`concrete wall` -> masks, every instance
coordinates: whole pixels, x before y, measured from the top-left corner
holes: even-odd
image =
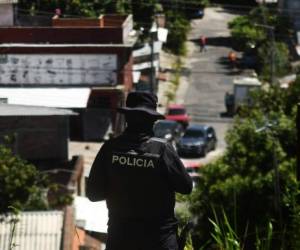
[[[111,44],[123,44],[123,31],[122,27],[111,27],[107,28],[89,27],[81,28],[83,27],[59,27],[55,28],[49,27],[16,27],[8,28],[0,27],[0,43],[26,43],[65,44]]]
[[[0,4],[0,26],[13,26],[14,24],[14,9],[12,4]]]
[[[52,21],[52,26],[55,27],[101,27],[101,19],[83,18],[75,18],[77,19],[71,18],[53,18]]]
[[[30,160],[59,160],[66,161],[68,158],[68,140],[69,134],[68,121],[68,117],[62,116],[44,116],[42,117],[38,116],[24,117],[20,116],[18,117],[14,116],[2,117],[0,119],[0,134],[1,138],[6,135],[14,137],[14,142],[12,146],[15,153],[21,156],[22,158]]]

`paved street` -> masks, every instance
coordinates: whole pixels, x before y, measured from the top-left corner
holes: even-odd
[[[228,21],[232,20],[235,16],[223,10],[215,8],[206,8],[204,19],[193,20],[188,45],[189,51],[187,61],[187,68],[185,71],[188,75],[188,84],[182,101],[187,106],[188,112],[191,115],[193,123],[205,124],[212,125],[216,130],[217,136],[219,140],[217,150],[208,154],[207,158],[197,159],[189,159],[187,160],[198,161],[204,164],[222,153],[225,147],[224,136],[233,119],[221,117],[225,113],[224,98],[225,91],[232,91],[232,83],[236,73],[227,65],[227,56],[230,51],[230,35],[227,26]],[[199,38],[202,35],[206,36],[207,40],[206,51],[200,53]]]

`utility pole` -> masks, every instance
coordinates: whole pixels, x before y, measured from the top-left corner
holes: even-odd
[[[156,20],[155,20],[150,30],[150,50],[151,48],[150,57],[151,62],[150,77],[150,92],[153,93],[155,92],[156,88],[156,71],[154,63],[155,58],[154,43],[157,38],[157,33],[158,31],[157,24]]]
[[[296,168],[297,174],[296,172],[297,177],[297,181],[300,181],[300,103],[298,103],[297,106],[297,115],[296,120],[297,136],[297,147],[296,151],[297,157],[297,170]]]
[[[256,129],[256,133],[261,133],[259,132],[265,131],[271,136],[272,144],[272,148],[273,162],[272,162],[274,170],[274,197],[275,195],[274,204],[275,209],[278,213],[278,217],[280,226],[282,226],[282,210],[280,205],[281,197],[280,181],[279,170],[277,155],[276,150],[276,146],[279,142],[279,141],[276,136],[275,131],[273,131],[273,128],[274,124],[267,122],[263,127]]]
[[[269,28],[269,29],[271,40],[271,54],[270,71],[270,79],[271,85],[274,85],[274,78],[275,66],[274,62],[275,58],[275,40],[274,31],[274,27],[273,27]]]
[[[154,87],[155,75],[154,71],[155,73],[154,64],[154,32],[150,30],[150,44],[151,52],[151,56],[150,61],[151,59],[151,64],[150,81],[150,92],[153,93],[154,93]]]

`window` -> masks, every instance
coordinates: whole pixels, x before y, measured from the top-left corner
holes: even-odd
[[[183,115],[187,112],[183,109],[170,109],[168,112],[169,115]]]
[[[0,98],[0,104],[7,104],[8,102],[8,98]]]

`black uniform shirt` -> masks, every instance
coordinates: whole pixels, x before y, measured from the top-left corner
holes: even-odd
[[[192,181],[174,149],[171,145],[160,139],[151,137],[150,134],[138,133],[140,134],[131,133],[127,130],[121,135],[104,143],[99,152],[92,166],[87,185],[87,197],[92,201],[106,200],[109,213],[109,220],[127,221],[148,220],[146,221],[165,220],[174,218],[175,192],[185,194],[189,194],[192,190]]]

